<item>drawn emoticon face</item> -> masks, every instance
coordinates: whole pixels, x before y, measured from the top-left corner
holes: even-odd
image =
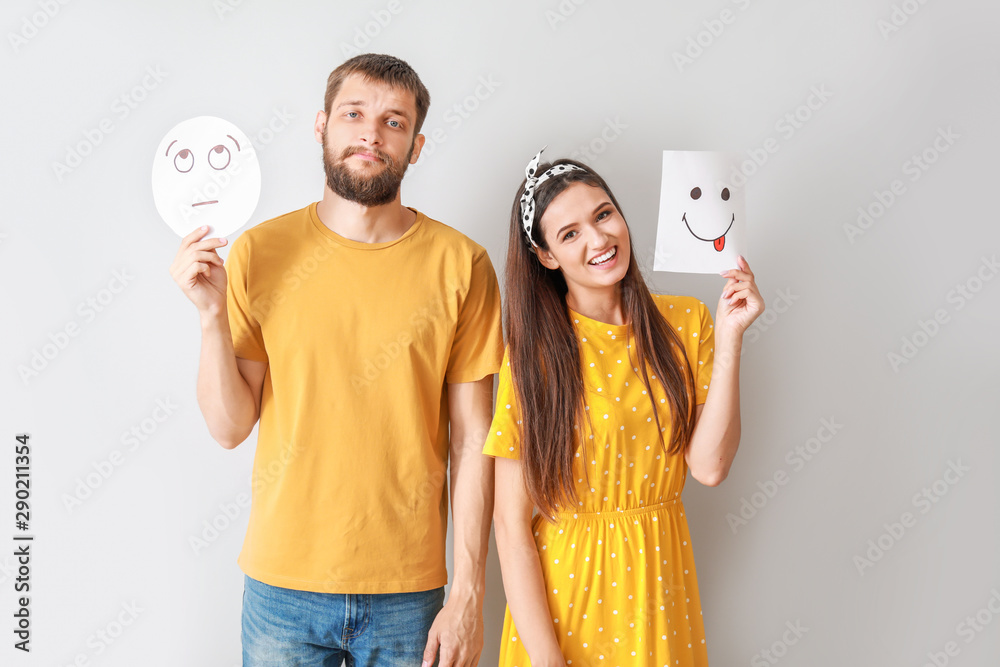
[[[201,116],[183,121],[171,129],[161,141],[154,158],[152,176],[154,203],[163,220],[180,236],[185,236],[201,225],[209,225],[208,236],[219,237],[226,236],[246,224],[257,205],[261,184],[260,170],[254,149],[246,135],[230,122],[217,117]]]
[[[664,151],[660,206],[654,270],[702,273],[715,273],[737,266],[736,254],[744,254],[745,212],[744,191],[731,185],[728,180],[738,162],[738,155],[706,151]]]

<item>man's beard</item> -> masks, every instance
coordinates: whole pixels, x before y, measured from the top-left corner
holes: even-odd
[[[328,185],[332,191],[342,198],[359,204],[366,207],[380,206],[392,202],[398,194],[399,187],[409,163],[413,149],[412,145],[404,160],[398,165],[390,155],[376,148],[365,148],[357,146],[345,148],[336,162],[332,162],[326,151],[326,138],[324,133],[323,161]],[[346,161],[350,156],[362,152],[373,154],[385,163],[387,166],[373,176],[362,175],[347,166]]]

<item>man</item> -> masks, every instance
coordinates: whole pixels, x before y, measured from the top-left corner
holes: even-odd
[[[338,665],[348,656],[357,665],[476,665],[483,645],[482,610],[489,529],[493,506],[493,466],[481,452],[491,421],[493,380],[503,356],[498,283],[486,251],[461,233],[401,204],[399,186],[408,164],[416,163],[425,139],[419,132],[430,102],[427,90],[407,63],[388,55],[364,54],[342,63],[329,77],[323,110],[317,114],[313,133],[323,149],[327,181],[321,201],[253,227],[234,241],[225,266],[215,251],[226,239],[204,239],[200,229],[183,240],[170,272],[198,308],[203,326],[197,397],[212,437],[230,450],[244,441],[260,418],[248,531],[238,562],[245,575],[242,629],[244,665]],[[447,603],[443,605],[448,501],[444,486],[450,454],[455,576]]]

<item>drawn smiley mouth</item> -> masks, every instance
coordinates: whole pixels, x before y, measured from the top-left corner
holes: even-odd
[[[218,203],[218,200],[209,200],[211,201],[206,201],[194,203],[193,202],[192,207],[211,204]]]
[[[703,238],[694,233],[686,219],[686,212],[682,215],[682,219],[691,234],[698,239],[707,242],[712,242],[716,251],[722,251],[725,245],[725,236],[734,224],[735,214],[733,214],[729,225],[723,234],[716,238]]]

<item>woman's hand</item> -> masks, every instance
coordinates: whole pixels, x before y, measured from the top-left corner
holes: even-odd
[[[717,341],[720,337],[741,338],[745,331],[764,310],[765,305],[748,264],[742,256],[737,257],[738,268],[721,272],[728,280],[723,289],[716,311],[714,330]]]

